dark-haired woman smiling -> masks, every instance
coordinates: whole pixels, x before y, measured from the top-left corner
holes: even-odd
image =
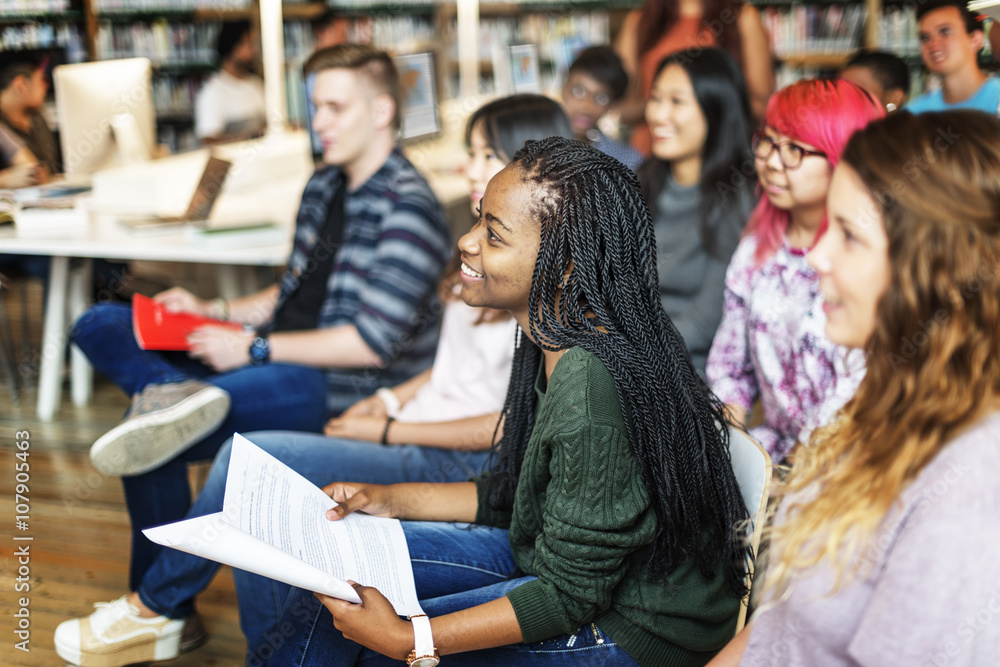
[[[308,592],[289,599],[286,619],[299,629],[272,658],[271,665],[394,665],[408,656],[418,658],[432,645],[420,667],[436,665],[440,654],[447,665],[703,665],[731,635],[740,603],[746,552],[733,527],[747,517],[728,454],[723,407],[696,377],[683,342],[661,307],[655,268],[652,226],[634,175],[621,163],[577,141],[554,138],[528,143],[488,185],[477,225],[459,243],[463,261],[462,297],[469,305],[509,310],[522,328],[507,396],[502,440],[496,444],[490,473],[470,483],[384,486],[335,483],[325,489],[341,505],[330,513],[333,520],[355,511],[403,518],[419,598],[430,619],[401,620],[380,592],[359,585],[360,606],[322,596],[323,610]]]
[[[669,56],[660,63],[646,107],[646,120],[652,134],[652,155],[637,172],[653,217],[657,248],[657,266],[663,306],[686,343],[697,371],[704,376],[708,353],[722,317],[726,269],[756,201],[756,176],[746,177],[745,169],[751,172],[749,114],[743,77],[735,60],[720,49],[692,49]]]

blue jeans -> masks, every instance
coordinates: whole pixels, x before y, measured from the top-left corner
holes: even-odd
[[[476,525],[426,522],[404,522],[403,526],[412,563],[417,594],[424,612],[433,617],[466,609],[503,597],[511,590],[535,578],[519,571],[513,559],[506,530]],[[396,666],[400,663],[346,639],[335,629],[331,616],[311,592],[296,589],[289,598],[281,622],[248,657],[247,666],[299,667]],[[447,656],[443,662],[449,666],[576,665],[619,667],[637,666],[636,662],[595,625],[587,624],[574,633],[528,644],[523,643]]]
[[[406,445],[381,446],[377,444],[345,439],[334,439],[315,434],[286,432],[258,432],[245,435],[249,440],[320,487],[337,480],[388,484],[406,482],[450,482],[465,481],[480,472],[489,452],[473,452]],[[153,611],[172,618],[182,618],[192,612],[194,597],[206,587],[220,566],[215,562],[172,549],[163,549],[137,588],[140,599]],[[240,609],[241,626],[251,647],[278,623],[291,586],[239,570],[234,570]],[[232,446],[231,440],[220,449],[203,488],[187,516],[194,517],[221,511]]]
[[[188,512],[191,497],[187,467],[189,462],[213,459],[221,444],[235,432],[277,429],[318,432],[322,429],[326,415],[327,384],[324,372],[315,368],[279,363],[243,367],[219,374],[184,353],[147,351],[139,348],[133,335],[131,307],[116,303],[102,303],[94,306],[78,319],[71,336],[98,372],[104,374],[130,396],[140,392],[148,385],[199,379],[226,390],[231,396],[231,412],[218,429],[163,466],[142,475],[122,479],[132,527],[132,551],[130,563],[130,588],[136,588],[161,549],[142,535],[141,529],[181,520]]]

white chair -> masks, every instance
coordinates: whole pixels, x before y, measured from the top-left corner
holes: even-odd
[[[772,465],[768,453],[751,437],[745,432],[735,427],[730,426],[730,452],[735,475],[752,524],[750,539],[752,551],[756,556],[760,540],[760,530],[763,526],[771,478]],[[749,593],[741,604],[736,627],[736,633],[740,632],[745,624],[749,600]],[[753,562],[747,561],[747,578],[748,584],[753,574]]]

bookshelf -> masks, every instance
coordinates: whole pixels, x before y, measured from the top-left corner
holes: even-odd
[[[846,0],[807,0],[808,5],[792,0],[753,0],[760,10],[766,27],[772,39],[775,57],[776,84],[780,87],[803,77],[831,74],[840,70],[857,48],[883,49],[899,56],[909,64],[911,82],[911,97],[923,92],[931,82],[921,58],[916,13],[918,5],[906,0],[867,0],[861,2]],[[980,57],[980,67],[994,71],[997,67],[987,41]],[[832,28],[838,25],[843,29],[839,33]]]
[[[584,44],[611,41],[627,11],[642,5],[642,0],[330,0],[284,1],[282,9],[289,119],[300,124],[305,121],[299,67],[313,48],[311,22],[329,7],[339,14],[348,40],[372,43],[395,54],[434,51],[443,98],[460,97],[458,44],[462,35],[475,63],[465,65],[476,94],[494,93],[494,66],[510,44],[537,44],[543,89],[552,91],[561,79],[573,51]],[[214,38],[224,20],[247,19],[259,23],[258,0],[0,0],[0,49],[63,48],[70,62],[147,55],[154,63],[154,95],[159,124],[168,144],[178,150],[193,143],[193,101],[202,82],[215,68]],[[915,92],[924,89],[925,78],[916,37],[916,5],[906,0],[750,0],[759,8],[773,44],[779,86],[798,78],[838,71],[854,49],[882,47],[910,60]],[[459,27],[459,3],[475,7],[477,22]]]
[[[84,62],[89,56],[84,25],[86,13],[83,0],[0,0],[0,51],[12,50],[64,49],[67,62]]]
[[[610,41],[611,26],[619,24],[627,11],[641,5],[642,0],[516,0],[509,2],[476,2],[478,12],[477,67],[479,77],[477,94],[494,93],[493,67],[497,54],[513,44],[536,44],[539,50],[543,89],[547,89],[563,75],[570,55],[575,48],[585,44]],[[459,97],[459,51],[458,1],[396,0],[392,3],[368,2],[364,0],[330,0],[329,6],[348,20],[348,36],[353,41],[368,42],[399,55],[421,51],[433,51],[437,56],[439,78],[446,98]]]
[[[540,83],[542,91],[553,91],[564,77],[573,56],[581,47],[595,43],[609,43],[611,39],[612,12],[617,11],[623,14],[639,3],[619,3],[616,8],[610,3],[576,2],[572,3],[540,2],[480,4],[479,33],[477,41],[480,74],[478,88],[479,94],[490,94],[496,91],[495,70],[499,59],[509,58],[509,46],[529,43],[537,47],[540,70]],[[445,87],[453,97],[457,92],[459,64],[458,53],[458,24],[453,5],[443,5],[438,17],[438,30],[447,49],[444,55],[446,77]]]
[[[153,94],[157,117],[158,140],[175,151],[195,148],[197,143],[193,133],[195,99],[202,84],[218,67],[215,42],[223,22],[244,19],[259,27],[259,11],[256,0],[81,0],[86,20],[89,52],[94,60],[141,56],[150,58],[154,67]],[[300,24],[308,27],[308,21],[326,11],[323,2],[283,2],[282,15],[288,25]]]
[[[754,0],[771,39],[775,62],[776,85],[781,87],[800,78],[830,73],[839,69],[857,48],[872,48],[880,44],[881,6],[882,0],[847,1],[837,0],[813,0],[804,4],[787,0]]]

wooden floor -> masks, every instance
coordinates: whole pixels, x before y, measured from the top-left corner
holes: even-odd
[[[37,377],[29,360],[20,368],[30,383],[18,406],[13,405],[5,383],[0,386],[0,492],[6,500],[0,526],[0,602],[3,606],[0,661],[5,667],[63,665],[53,649],[53,631],[60,622],[93,612],[93,602],[113,600],[126,593],[129,546],[129,523],[119,479],[100,476],[89,461],[88,450],[92,442],[120,420],[128,402],[118,389],[99,378],[92,403],[85,408],[73,408],[65,387],[62,406],[53,423],[41,423],[34,417]],[[210,636],[206,645],[165,664],[175,667],[216,666],[237,667],[244,664],[245,643],[239,629],[235,595],[230,570],[226,567],[196,602]],[[30,433],[28,498],[30,503],[26,530],[19,530],[15,524],[17,432]],[[15,612],[21,597],[27,598],[30,623],[30,653],[14,649]],[[40,322],[41,284],[30,286],[29,307],[30,337],[38,350]],[[30,556],[27,592],[16,592],[19,576],[15,549],[27,544]],[[15,337],[20,329],[17,299],[7,294]],[[13,537],[31,537],[33,541],[15,541]]]

